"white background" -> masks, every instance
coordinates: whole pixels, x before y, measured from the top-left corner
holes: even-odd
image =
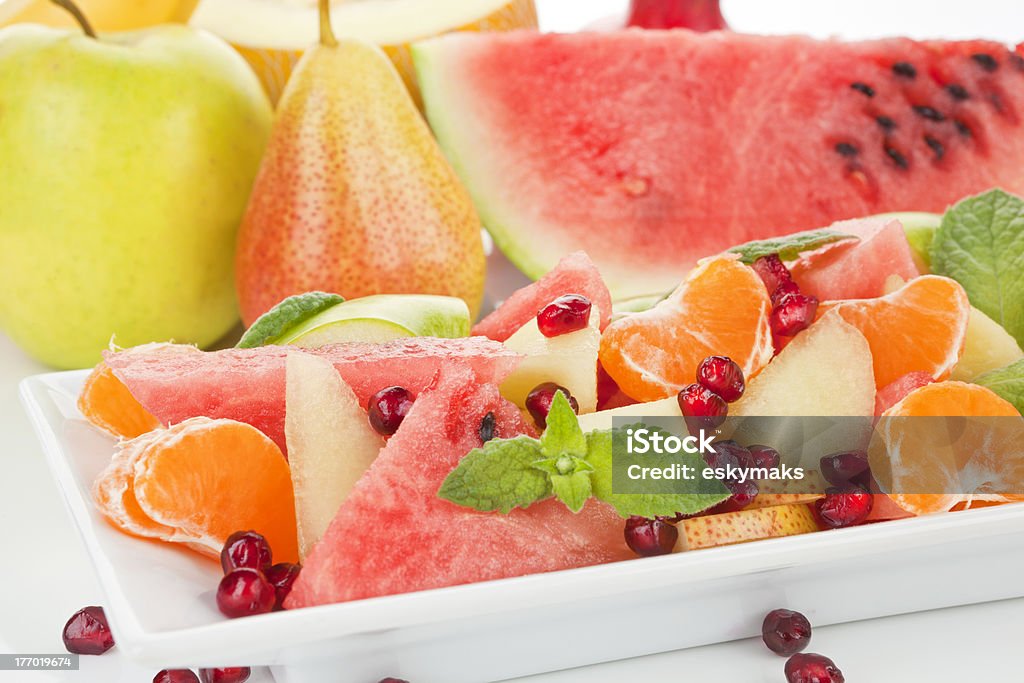
[[[0,550],[0,652],[23,653],[61,652],[60,629],[69,615],[83,605],[103,603],[92,570],[66,515],[16,396],[17,380],[45,369],[25,358],[11,343],[0,337]],[[1024,681],[1024,599],[823,628],[815,631],[812,649],[833,656],[851,683],[955,683],[991,680]],[[1016,0],[974,0],[970,2],[903,0],[723,0],[724,11],[736,29],[765,32],[806,32],[821,36],[863,37],[903,34],[916,36],[985,37],[1011,42],[1024,40],[1024,4]],[[526,679],[532,683],[598,683],[694,681],[781,682],[783,660],[768,653],[758,641],[742,641]],[[116,649],[102,658],[83,658],[82,672],[32,674],[0,672],[0,682],[62,682],[146,683],[155,672],[136,668],[119,656]],[[545,27],[569,31],[621,11],[626,0],[538,0]],[[921,583],[938,594],[944,589],[922,575]],[[269,682],[266,672],[255,672],[253,683]],[[984,576],[964,576],[963,581],[985,581]]]

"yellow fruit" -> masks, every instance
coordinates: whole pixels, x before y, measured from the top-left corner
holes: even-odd
[[[97,31],[111,32],[131,30],[166,23],[187,23],[199,0],[152,0],[128,2],[121,0],[78,0],[77,3]],[[72,16],[49,0],[0,0],[0,27],[18,23],[37,23],[57,27],[73,27],[77,26]]]
[[[675,552],[734,544],[764,539],[802,534],[817,531],[818,526],[808,505],[778,505],[686,519],[678,524],[679,537],[675,548]]]
[[[966,333],[963,354],[951,375],[950,380],[970,382],[985,373],[1009,365],[1024,357],[1024,353],[1013,337],[1000,325],[978,309],[972,307]]]
[[[538,24],[534,0],[403,0],[348,2],[335,0],[332,9],[332,23],[339,38],[359,38],[381,46],[394,63],[417,103],[421,104],[409,47],[410,43],[452,31],[504,31],[522,28],[536,28]],[[305,50],[316,42],[318,28],[316,2],[298,3],[279,0],[204,0],[193,17],[192,24],[221,36],[234,46],[252,66],[263,82],[273,102],[277,101],[293,69]]]

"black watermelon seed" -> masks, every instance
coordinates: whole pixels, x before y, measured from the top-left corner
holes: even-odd
[[[907,62],[898,62],[892,65],[892,71],[898,76],[913,79],[917,76],[917,70],[913,65]]]
[[[940,122],[945,120],[945,116],[940,112],[932,107],[925,105],[914,105],[913,109],[919,116],[932,121]]]
[[[964,122],[960,120],[954,120],[954,125],[959,133],[963,136],[967,137],[971,137],[972,133],[970,127]]]
[[[847,142],[840,142],[835,145],[836,152],[845,157],[853,157],[858,154],[858,150],[856,146]]]
[[[855,90],[862,93],[868,97],[874,97],[875,91],[872,87],[865,83],[861,82],[853,82],[850,87]]]
[[[937,160],[940,160],[944,157],[945,151],[944,145],[938,140],[930,136],[924,136],[924,140],[933,152]]]
[[[978,53],[971,55],[971,58],[987,72],[994,72],[998,67],[998,62],[991,54],[985,53]]]
[[[909,165],[905,156],[900,152],[894,148],[888,145],[884,147],[886,153],[899,168],[907,169]]]
[[[482,418],[479,430],[479,435],[482,442],[486,443],[495,438],[495,434],[496,420],[493,412],[489,412]]]
[[[969,94],[963,86],[954,83],[946,86],[946,91],[955,99],[961,101],[969,99]]]
[[[891,118],[887,116],[882,115],[875,118],[877,122],[881,128],[888,132],[893,130],[896,126],[895,121]]]

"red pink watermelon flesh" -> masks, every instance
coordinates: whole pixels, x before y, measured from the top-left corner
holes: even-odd
[[[803,293],[815,296],[821,301],[883,297],[887,278],[893,275],[909,280],[920,275],[904,230],[899,220],[872,218],[839,222],[830,227],[835,230],[860,237],[859,241],[838,242],[816,251],[805,254],[789,268]]]
[[[323,356],[331,361],[362,403],[382,388],[399,384],[416,394],[430,385],[443,362],[457,362],[467,366],[479,382],[496,383],[508,376],[518,364],[520,357],[500,344],[484,338],[440,339],[422,337],[398,340],[384,344],[347,343],[302,350],[285,346],[267,346],[250,349],[230,349],[219,351],[182,353],[182,345],[160,345],[144,350],[134,349],[129,352],[104,352],[105,360],[116,375],[143,406],[165,424],[174,424],[193,417],[227,418],[248,423],[265,433],[286,452],[284,432],[285,404],[285,360],[288,353],[305,352]]]
[[[481,513],[455,505],[436,496],[441,483],[467,452],[481,445],[478,430],[483,415],[494,412],[500,437],[510,437],[528,430],[517,408],[501,397],[494,385],[480,385],[467,368],[444,366],[433,388],[421,394],[399,429],[349,495],[323,537],[310,554],[285,606],[290,609],[559,570],[625,559],[630,556],[622,538],[622,521],[609,506],[592,501],[577,515],[552,499],[509,514]]]
[[[588,297],[601,314],[600,330],[604,329],[610,320],[612,305],[610,293],[594,263],[585,252],[574,252],[560,259],[555,267],[536,282],[518,290],[508,297],[497,309],[474,326],[472,334],[485,336],[498,341],[505,341],[523,325],[531,320],[548,304],[558,297],[568,294],[578,294]]]
[[[534,279],[549,270],[562,255],[584,248],[594,260],[616,299],[669,291],[698,259],[750,240],[828,225],[838,220],[893,211],[943,211],[950,203],[995,186],[1024,194],[1024,59],[997,43],[888,40],[858,42],[676,30],[555,35],[530,32],[451,35],[417,44],[414,55],[429,120],[451,161],[471,191],[484,222],[507,257]]]
[[[924,372],[914,371],[903,376],[876,392],[875,415],[880,416],[887,410],[901,401],[914,390],[925,386],[935,381],[931,374]]]

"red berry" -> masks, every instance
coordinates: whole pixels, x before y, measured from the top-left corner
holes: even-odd
[[[721,425],[724,421],[728,413],[728,405],[722,397],[705,387],[695,383],[683,388],[679,393],[677,398],[682,415],[687,419],[687,424],[691,430],[700,429],[712,429]]]
[[[741,398],[745,389],[745,381],[743,372],[739,365],[729,358],[722,356],[710,356],[702,361],[697,370],[697,380],[699,384],[717,394],[728,403],[735,402]]]
[[[671,524],[660,519],[649,519],[635,516],[630,518],[625,522],[624,533],[625,541],[629,548],[639,555],[645,557],[663,555],[671,553],[678,538],[678,529]]]
[[[290,592],[295,581],[298,577],[301,570],[300,565],[285,562],[276,564],[267,569],[265,573],[265,577],[274,588],[276,597],[274,609],[282,609],[284,600]]]
[[[367,406],[369,421],[374,430],[385,437],[395,434],[414,403],[415,398],[412,393],[403,387],[393,386],[381,390],[369,398]]]
[[[704,453],[704,460],[712,467],[725,467],[729,465],[741,468],[749,468],[754,466],[753,458],[749,450],[732,439],[717,441],[712,445],[716,454]]]
[[[276,590],[260,571],[248,568],[241,568],[231,572],[222,579],[217,590],[216,599],[218,607],[223,614],[230,618],[236,618],[266,613],[272,611],[276,602]]]
[[[551,338],[583,329],[588,326],[592,307],[591,300],[575,293],[559,297],[542,309],[537,315],[537,322],[539,330],[545,337]]]
[[[153,683],[200,683],[199,678],[191,670],[185,669],[176,669],[172,670],[161,670],[153,679]]]
[[[793,281],[786,281],[788,282],[783,282],[771,293],[771,300],[773,307],[778,305],[787,295],[798,294],[801,292],[799,285]]]
[[[742,482],[726,480],[724,483],[731,493],[729,498],[715,506],[709,513],[714,514],[737,511],[745,508],[750,505],[759,493],[759,488],[756,482],[752,480],[747,480]]]
[[[770,323],[773,334],[777,336],[790,337],[809,327],[814,320],[817,312],[819,302],[815,297],[801,294],[789,294],[782,298],[772,311],[770,315]]]
[[[246,568],[264,570],[272,564],[272,552],[268,542],[261,534],[251,531],[238,531],[229,536],[221,552],[221,565],[225,574],[240,568]]]
[[[823,476],[829,483],[841,487],[855,481],[860,484],[869,471],[869,464],[867,452],[857,450],[837,453],[822,457],[820,461],[820,469]]]
[[[757,259],[752,265],[753,268],[765,284],[766,288],[769,293],[773,293],[784,283],[792,282],[792,277],[790,272],[783,263],[777,254],[773,254]]]
[[[827,488],[825,498],[817,501],[816,506],[820,518],[825,525],[831,528],[839,528],[853,526],[861,523],[867,518],[871,511],[873,503],[873,495],[861,488],[854,486],[849,486],[845,488]]]
[[[88,606],[76,612],[66,623],[63,630],[63,641],[68,652],[83,655],[99,655],[103,654],[113,647],[115,643],[102,607],[96,606]]]
[[[574,412],[579,413],[579,406],[577,401],[566,388],[548,381],[537,386],[529,393],[525,401],[525,406],[539,428],[544,429],[546,425],[546,420],[556,392],[563,392]]]
[[[775,609],[767,614],[762,625],[762,638],[767,647],[778,655],[787,657],[803,650],[810,642],[812,631],[809,620],[801,613],[786,609]]]
[[[845,683],[845,679],[842,673],[830,658],[814,653],[798,653],[789,658],[785,666],[785,673],[788,683]]]
[[[199,670],[202,683],[243,683],[248,680],[251,674],[250,668],[246,667],[227,667],[225,668],[201,669]]]
[[[781,457],[778,451],[771,447],[760,445],[751,445],[748,450],[751,455],[752,465],[750,466],[756,468],[777,469],[781,463]]]

